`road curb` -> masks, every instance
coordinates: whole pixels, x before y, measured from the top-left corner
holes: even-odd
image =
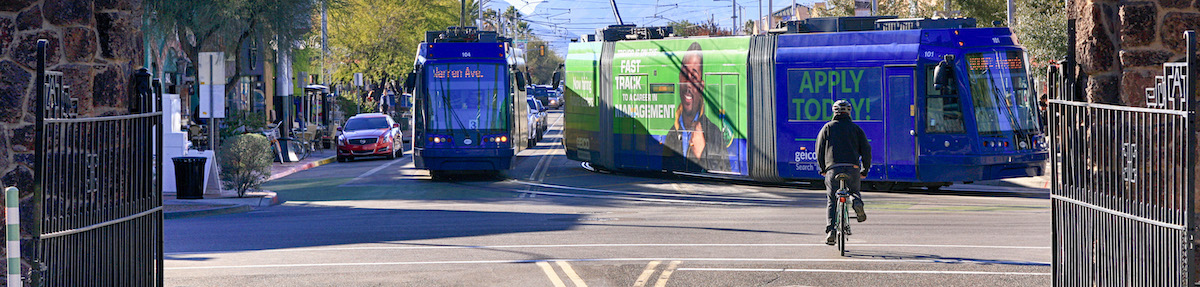
[[[166,219],[172,219],[196,217],[219,215],[237,213],[246,212],[254,209],[249,205],[238,204],[234,205],[222,206],[207,209],[171,212],[164,212],[163,217]]]
[[[288,176],[295,173],[306,170],[311,169],[323,165],[331,163],[336,161],[336,156],[331,156],[326,158],[303,165],[278,174],[272,174],[268,181],[277,179]]]

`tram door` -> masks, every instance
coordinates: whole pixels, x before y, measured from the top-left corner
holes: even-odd
[[[887,136],[886,163],[886,179],[893,180],[916,179],[916,117],[914,74],[913,67],[887,67],[886,72],[886,88],[887,94],[885,98],[888,113],[886,131]]]

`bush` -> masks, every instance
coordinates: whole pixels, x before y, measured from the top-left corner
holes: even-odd
[[[224,187],[228,189],[236,189],[239,197],[243,197],[246,191],[259,188],[271,174],[272,155],[270,146],[267,138],[258,134],[245,134],[232,137],[222,145],[220,150],[219,161],[221,169],[220,178]]]

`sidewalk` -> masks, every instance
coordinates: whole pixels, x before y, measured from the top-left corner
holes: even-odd
[[[277,205],[283,202],[274,191],[253,191],[247,193],[244,198],[232,197],[212,197],[208,195],[203,199],[177,199],[175,193],[165,193],[163,197],[164,218],[169,219],[217,215],[244,212],[263,207]],[[327,149],[314,152],[304,159],[298,162],[284,163],[273,162],[271,168],[272,173],[268,181],[284,177],[298,172],[334,162],[337,157],[333,149]]]

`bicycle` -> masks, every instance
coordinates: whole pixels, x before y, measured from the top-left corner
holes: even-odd
[[[845,256],[847,236],[852,235],[849,225],[849,207],[847,201],[850,196],[849,190],[846,184],[846,180],[850,177],[844,173],[835,175],[835,179],[840,181],[841,185],[836,194],[837,202],[835,220],[835,229],[837,233],[837,239],[836,244],[839,250],[841,256]]]

